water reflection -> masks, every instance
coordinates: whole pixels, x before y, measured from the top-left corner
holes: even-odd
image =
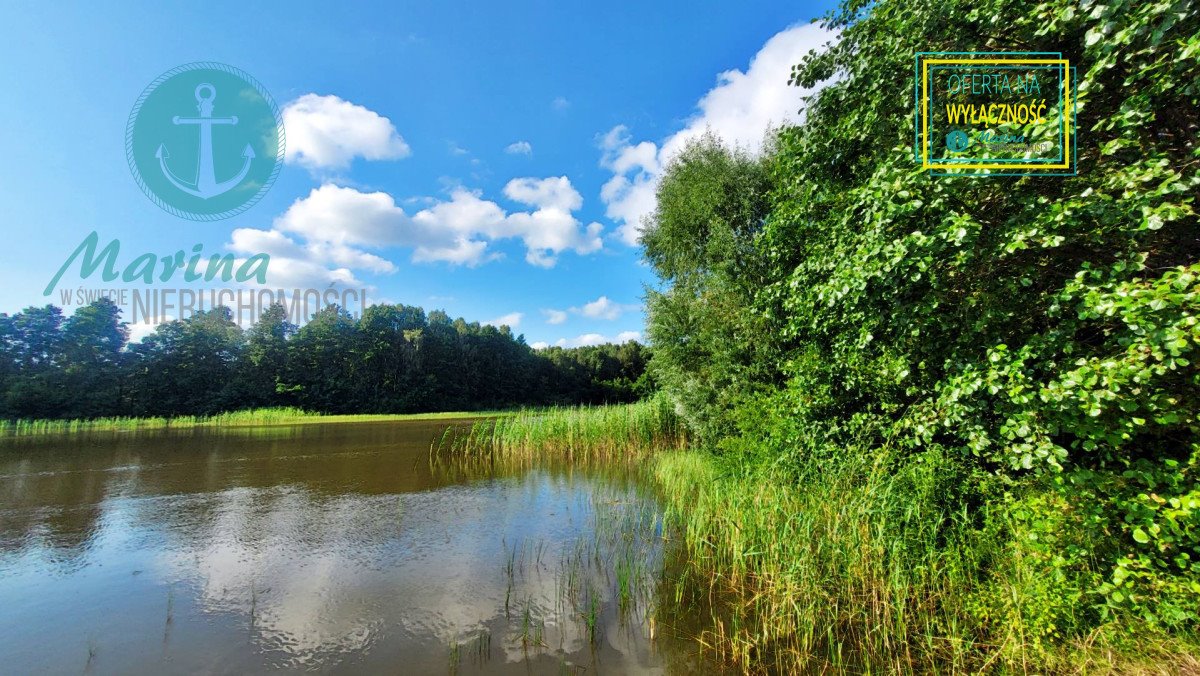
[[[276,668],[354,673],[553,672],[584,670],[620,673],[687,671],[693,666],[692,644],[654,627],[654,583],[662,566],[662,544],[652,503],[627,478],[547,469],[512,476],[454,477],[430,469],[428,445],[447,423],[373,423],[103,435],[76,442],[0,448],[0,657],[8,670],[106,673],[253,672]]]

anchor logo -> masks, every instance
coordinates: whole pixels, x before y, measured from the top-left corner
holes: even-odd
[[[281,169],[285,156],[285,135],[282,116],[269,92],[253,77],[237,68],[214,62],[196,62],[179,66],[162,74],[146,87],[132,108],[126,128],[125,143],[126,156],[134,180],[151,201],[174,216],[196,221],[214,221],[229,218],[250,209],[271,188]]]
[[[217,182],[213,157],[212,137],[214,125],[238,125],[237,115],[226,117],[212,117],[216,89],[211,83],[201,83],[195,89],[199,117],[185,117],[175,116],[171,119],[174,125],[195,125],[199,127],[199,147],[198,164],[195,182],[184,181],[171,170],[167,162],[170,156],[164,144],[160,143],[155,154],[163,174],[173,185],[182,191],[205,200],[224,194],[239,185],[249,172],[256,154],[250,144],[246,145],[242,153],[243,163],[241,170],[231,179]]]

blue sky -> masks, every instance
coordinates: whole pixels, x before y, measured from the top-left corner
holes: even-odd
[[[5,244],[0,312],[59,300],[42,296],[42,288],[89,232],[122,242],[121,263],[145,252],[169,253],[201,243],[206,253],[266,251],[272,255],[268,285],[368,286],[370,299],[439,308],[471,321],[506,320],[532,344],[577,344],[632,337],[643,331],[642,286],[654,280],[635,245],[639,216],[652,208],[654,181],[671,155],[706,128],[755,151],[768,124],[795,119],[803,91],[786,87],[789,65],[830,36],[808,22],[828,11],[828,3],[630,3],[620,6],[592,3],[431,3],[414,6],[291,3],[267,7],[206,1],[169,7],[164,3],[79,4],[67,9],[46,3],[6,4],[0,11],[0,149],[0,208]],[[183,220],[160,210],[136,186],[125,159],[124,132],[130,109],[144,88],[164,71],[193,61],[218,61],[238,67],[261,81],[284,111],[289,155],[280,177],[258,205],[230,219],[208,223]],[[70,271],[59,288],[105,286]]]

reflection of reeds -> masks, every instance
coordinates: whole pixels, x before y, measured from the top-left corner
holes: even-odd
[[[538,538],[503,543],[502,574],[506,577],[505,612],[511,642],[520,645],[524,653],[553,649],[564,651],[567,641],[577,636],[592,652],[602,644],[603,629],[611,619],[640,640],[655,638],[655,596],[660,588],[664,557],[660,515],[650,497],[619,475],[612,479],[594,476],[588,494],[588,523],[578,536],[565,542],[553,543]],[[519,580],[533,580],[545,573],[554,575],[553,595],[544,606],[534,595],[520,592]]]
[[[936,669],[969,670],[971,655],[979,652],[966,612],[982,555],[990,550],[956,514],[940,512],[931,496],[938,490],[937,473],[894,475],[881,455],[822,473],[801,485],[722,475],[711,455],[682,451],[686,438],[669,405],[661,398],[626,406],[529,411],[447,432],[430,450],[434,462],[463,472],[502,473],[562,461],[567,465],[596,468],[601,475],[632,460],[660,496],[663,514],[621,503],[629,495],[592,495],[594,522],[586,536],[563,551],[558,584],[566,616],[593,645],[610,616],[651,636],[655,619],[678,635],[693,635],[717,657],[744,671]]]
[[[475,664],[481,666],[491,659],[491,634],[488,629],[483,628],[469,640],[463,644],[456,638],[450,640],[448,655],[450,672],[456,674],[464,656],[468,656]]]
[[[35,419],[0,420],[0,438],[13,437],[22,438],[92,432],[117,432],[205,427],[226,427],[257,426],[312,423],[339,423],[450,419],[482,417],[493,417],[505,414],[497,412],[461,412],[398,414],[327,415],[290,407],[280,407],[222,413],[209,416],[146,417],[141,418],[127,417],[63,420]]]
[[[613,619],[625,630],[652,640],[664,559],[661,517],[637,476],[644,477],[645,461],[658,452],[681,449],[687,443],[683,428],[667,400],[656,398],[629,405],[524,410],[504,417],[446,429],[430,446],[430,463],[436,475],[461,479],[479,479],[518,475],[535,466],[554,474],[588,466],[589,524],[576,540],[557,544],[540,541],[504,542],[502,570],[506,580],[504,611],[512,640],[528,652],[550,648],[548,641],[562,651],[568,636],[577,636],[594,650],[601,642],[603,628]],[[531,579],[545,570],[554,572],[554,596],[549,607],[542,607],[527,595],[521,597],[517,581]],[[546,559],[558,555],[557,565]]]

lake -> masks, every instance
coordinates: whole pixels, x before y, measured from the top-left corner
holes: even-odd
[[[321,424],[76,435],[66,438],[0,442],[0,670],[9,673],[254,673],[275,670],[351,673],[688,673],[713,669],[701,661],[687,629],[658,620],[664,566],[668,566],[658,506],[629,470],[598,471],[556,467],[504,472],[458,469],[430,463],[429,446],[453,420]]]

